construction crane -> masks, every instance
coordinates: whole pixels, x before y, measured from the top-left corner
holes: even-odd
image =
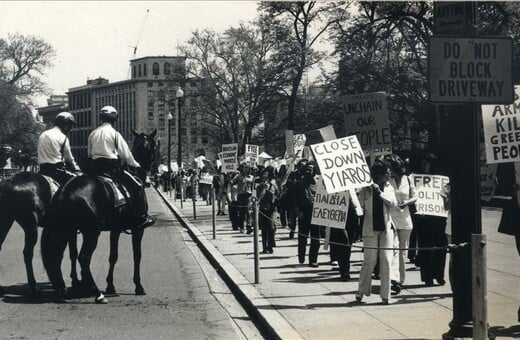
[[[148,15],[150,10],[148,9],[147,9],[141,26],[135,45],[131,46],[132,45],[127,45],[133,49],[132,60],[136,58],[137,50],[144,28]],[[129,68],[128,78],[130,78],[131,71]]]

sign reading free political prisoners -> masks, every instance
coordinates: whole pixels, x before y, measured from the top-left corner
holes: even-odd
[[[356,135],[361,145],[366,152],[374,149],[391,148],[391,137],[388,114],[386,93],[382,92],[375,92],[356,95],[345,96],[341,98],[343,111],[345,115],[345,129],[346,135]]]
[[[447,176],[423,174],[412,174],[411,177],[415,186],[418,199],[416,202],[417,214],[421,214],[425,215],[447,217],[447,213],[444,207],[444,202],[442,197],[440,194],[443,187],[449,182],[449,178]]]
[[[346,223],[349,201],[349,192],[347,191],[331,194],[327,194],[326,188],[325,188],[321,179],[317,180],[317,189],[314,198],[312,217],[311,224],[320,225],[335,228],[344,229]]]
[[[311,148],[321,172],[327,193],[331,194],[348,190],[364,187],[372,184],[369,167],[366,162],[365,156],[363,151],[356,136],[345,137],[312,145]]]
[[[223,144],[222,147],[222,155],[221,159],[222,163],[222,171],[223,173],[227,173],[235,171],[238,167],[237,160],[238,148],[238,144],[236,143],[232,143],[230,144]]]
[[[482,117],[483,123],[487,164],[513,162],[520,161],[520,85],[515,86],[515,101],[510,105],[482,105]]]

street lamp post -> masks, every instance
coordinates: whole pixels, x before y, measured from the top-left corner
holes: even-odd
[[[182,167],[182,145],[181,126],[182,122],[181,115],[182,99],[184,95],[184,93],[181,87],[179,86],[176,92],[176,96],[178,109],[178,143],[177,147],[178,149],[177,162],[179,171],[179,175],[180,174]],[[184,196],[183,198],[182,182],[182,178],[178,175],[180,192],[181,204],[181,209],[183,206],[183,202]]]
[[[167,116],[168,120],[168,180],[167,187],[169,192],[170,198],[171,196],[171,180],[172,176],[171,161],[171,122],[173,118],[173,117],[170,111]]]

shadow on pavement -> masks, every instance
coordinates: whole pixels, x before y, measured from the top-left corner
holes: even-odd
[[[511,326],[507,328],[503,326],[494,326],[489,328],[489,332],[490,338],[492,338],[491,336],[499,337],[520,338],[520,324],[518,325]]]

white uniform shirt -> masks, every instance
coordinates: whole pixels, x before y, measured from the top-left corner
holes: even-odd
[[[59,127],[56,126],[45,131],[40,135],[38,143],[38,164],[54,164],[64,162],[75,170],[79,169],[72,154],[69,141],[65,134],[61,131]]]
[[[110,123],[104,123],[97,128],[89,135],[88,142],[88,157],[92,159],[102,158],[113,159],[115,160],[119,158],[122,164],[126,164],[132,167],[140,167],[140,165],[134,158],[126,142],[119,132],[114,129]]]

